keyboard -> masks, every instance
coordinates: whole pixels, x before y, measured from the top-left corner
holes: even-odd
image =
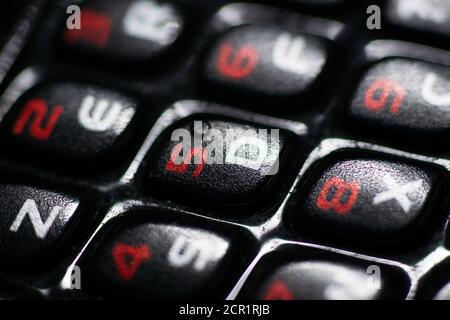
[[[300,0],[237,2],[226,0],[165,1],[151,0],[28,0],[5,5],[0,36],[0,212],[0,299],[96,299],[203,300],[450,300],[450,251],[449,209],[450,155],[447,146],[450,129],[450,1],[444,0],[388,0],[384,1]]]

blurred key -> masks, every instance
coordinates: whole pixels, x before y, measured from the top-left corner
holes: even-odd
[[[66,45],[72,48],[107,59],[113,59],[118,61],[139,62],[146,61],[166,51],[178,38],[182,29],[183,21],[176,8],[169,2],[162,2],[154,0],[123,0],[119,1],[101,0],[94,0],[83,3],[81,11],[81,29],[73,28],[64,30],[64,41]]]
[[[355,260],[342,262],[326,260],[319,258],[311,258],[307,256],[296,261],[292,260],[281,263],[271,259],[262,259],[255,268],[243,288],[240,298],[262,300],[371,300],[394,299],[403,299],[407,291],[408,282],[404,274],[399,270],[386,265],[369,263]]]
[[[387,11],[389,19],[393,24],[421,31],[426,31],[448,37],[450,36],[450,2],[447,0],[389,0]]]
[[[412,137],[431,140],[438,139],[445,139],[450,133],[450,67],[419,61],[403,59],[389,59],[377,63],[368,70],[361,80],[356,89],[350,109],[350,113],[355,128],[364,130],[366,126],[370,126],[372,135],[387,133],[383,130],[390,130],[408,137]]]

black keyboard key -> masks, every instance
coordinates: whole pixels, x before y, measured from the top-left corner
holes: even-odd
[[[378,294],[378,287],[368,285],[369,277],[364,270],[332,263],[312,262],[291,263],[277,269],[268,279],[264,279],[264,283],[256,293],[255,299],[263,300],[373,300],[377,298]]]
[[[441,139],[447,137],[450,132],[450,113],[448,109],[450,105],[450,68],[429,63],[403,59],[389,59],[374,65],[364,76],[355,94],[351,105],[350,112],[356,126],[361,127],[361,123],[380,129],[388,129],[405,135],[421,138],[436,138]]]
[[[18,269],[30,269],[48,263],[48,259],[55,259],[54,254],[64,246],[71,231],[80,214],[80,204],[78,199],[68,195],[26,186],[10,185],[0,185],[0,207],[2,214],[0,225],[1,244],[0,249],[0,264]]]
[[[394,24],[416,30],[430,32],[448,37],[450,34],[450,2],[446,0],[389,0],[387,10],[389,19]]]
[[[81,28],[66,29],[64,36],[64,42],[72,48],[108,59],[115,59],[122,62],[125,60],[129,62],[144,61],[159,55],[168,49],[178,38],[182,29],[183,21],[178,12],[171,3],[151,0],[128,0],[112,2],[108,0],[87,1],[82,5],[81,16]]]
[[[94,290],[98,291],[105,296],[112,296],[126,298],[164,299],[197,298],[224,298],[225,292],[219,291],[223,286],[223,280],[230,275],[231,270],[238,270],[239,258],[229,239],[201,229],[167,224],[151,224],[131,225],[122,223],[119,231],[110,234],[109,238],[98,244],[93,256],[87,263],[87,268],[81,268],[88,273],[87,284]]]
[[[319,38],[308,35],[265,26],[249,25],[234,28],[224,34],[209,53],[203,70],[204,76],[210,83],[221,86],[225,86],[246,93],[253,93],[274,96],[291,96],[301,94],[311,87],[323,70],[327,57],[327,45]]]
[[[373,242],[380,244],[409,239],[413,236],[415,241],[419,240],[419,235],[429,230],[424,226],[436,221],[436,212],[431,212],[435,215],[428,215],[433,207],[439,207],[443,199],[439,200],[443,179],[442,175],[433,167],[405,163],[399,159],[385,160],[381,157],[367,156],[330,158],[323,170],[316,172],[305,190],[307,199],[299,201],[292,214],[292,221],[299,229],[306,224],[330,231],[335,235],[356,239],[360,242]]]
[[[110,90],[88,85],[73,83],[43,85],[33,89],[17,102],[8,113],[5,120],[2,124],[3,141],[9,144],[16,153],[28,156],[32,155],[37,161],[69,165],[74,168],[83,163],[83,170],[87,166],[106,165],[102,161],[110,162],[112,157],[121,149],[129,137],[130,125],[136,112],[137,102],[133,99]]]
[[[349,259],[341,260],[321,258],[317,251],[313,254],[306,251],[300,255],[293,249],[289,256],[291,260],[286,260],[288,256],[284,257],[278,253],[263,257],[252,272],[244,286],[238,298],[261,300],[369,300],[392,299],[403,299],[406,295],[409,284],[407,277],[401,270],[390,266],[371,262]],[[299,257],[292,260],[292,255]]]
[[[283,168],[287,147],[287,136],[284,131],[230,121],[211,119],[197,119],[182,123],[175,127],[166,134],[157,148],[150,151],[150,161],[145,173],[150,180],[157,183],[167,189],[171,197],[180,197],[195,198],[197,202],[210,201],[229,205],[244,204],[255,201],[276,185],[274,178],[279,176],[279,170]]]

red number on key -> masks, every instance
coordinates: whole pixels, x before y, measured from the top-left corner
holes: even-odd
[[[341,215],[348,213],[353,207],[357,200],[360,189],[360,185],[355,182],[346,182],[339,178],[335,177],[326,181],[321,190],[317,199],[317,207],[323,210],[332,210]],[[335,191],[331,199],[328,198],[333,188]],[[348,196],[345,200],[344,196],[347,191]]]
[[[231,44],[226,43],[221,46],[217,63],[217,68],[222,75],[235,79],[240,79],[248,77],[252,73],[256,67],[259,59],[259,55],[255,48],[248,46],[244,46],[239,49],[233,56],[234,49]]]
[[[179,142],[172,150],[170,158],[166,166],[166,171],[176,172],[182,174],[186,172],[191,161],[193,157],[201,157],[200,163],[197,164],[197,166],[192,175],[195,177],[198,177],[202,171],[207,158],[207,150],[201,147],[196,147],[192,148],[188,154],[186,155],[184,160],[179,164],[174,163],[179,159],[181,152],[183,148],[183,144]]]
[[[48,111],[48,107],[46,101],[39,99],[34,99],[29,101],[24,107],[21,113],[19,118],[17,120],[13,129],[13,134],[17,135],[22,134],[29,120],[33,117],[32,121],[29,127],[29,133],[33,138],[44,141],[48,140],[54,129],[57,123],[59,118],[63,112],[62,106],[55,106],[48,118],[46,125],[44,125],[44,119]]]
[[[372,111],[376,112],[386,107],[388,102],[389,97],[393,96],[393,101],[390,110],[392,114],[396,114],[400,109],[401,105],[406,94],[406,92],[404,88],[395,82],[385,79],[381,79],[373,82],[367,91],[365,95],[364,103],[365,107]]]
[[[292,300],[295,298],[294,297],[291,291],[286,285],[284,282],[280,281],[276,281],[271,284],[264,297],[264,300]]]
[[[143,262],[148,261],[152,257],[152,253],[149,249],[147,245],[143,244],[139,246],[132,246],[127,244],[121,243],[116,243],[112,251],[112,255],[115,266],[116,266],[119,277],[124,281],[131,281],[134,277],[137,271]]]
[[[102,48],[106,46],[110,38],[112,27],[111,21],[110,17],[100,12],[88,9],[84,9],[81,13],[81,29],[67,29],[65,33],[65,41],[70,44],[77,42],[84,42],[95,46],[99,48]]]

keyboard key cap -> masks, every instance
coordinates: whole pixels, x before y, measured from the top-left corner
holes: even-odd
[[[260,288],[256,290],[254,298],[260,300],[375,300],[379,298],[379,291],[377,286],[373,285],[369,285],[370,277],[363,268],[357,268],[339,264],[320,261],[307,261],[287,264],[277,269],[268,279],[264,279]]]
[[[442,176],[436,168],[413,164],[409,164],[399,159],[385,159],[380,156],[342,156],[335,158],[330,158],[326,163],[326,167],[321,171],[317,171],[306,189],[308,193],[305,200],[300,200],[293,210],[291,218],[294,225],[300,229],[306,224],[321,229],[329,230],[332,234],[343,238],[358,239],[357,243],[370,241],[375,242],[379,245],[408,239],[416,241],[420,239],[419,235],[429,231],[425,226],[435,222],[438,212],[430,212],[433,206],[440,206],[443,181]]]
[[[158,191],[162,185],[171,197],[182,198],[193,198],[199,203],[210,201],[215,204],[223,204],[227,205],[246,204],[259,198],[277,185],[274,178],[279,177],[279,169],[284,167],[288,144],[288,135],[283,131],[230,121],[211,118],[191,120],[179,124],[165,134],[157,148],[151,150],[149,164],[144,173],[150,181],[158,183]]]
[[[3,184],[0,188],[0,208],[2,215],[0,222],[0,234],[1,238],[0,255],[0,264],[7,267],[13,267],[17,269],[30,269],[48,263],[48,259],[54,259],[54,254],[64,246],[75,222],[79,217],[80,205],[79,200],[68,195],[26,186],[11,185]]]
[[[254,276],[246,285],[245,291],[249,298],[259,300],[369,300],[392,299],[404,299],[407,284],[403,276],[398,272],[393,272],[391,267],[367,263],[353,264],[333,262],[317,259],[286,263],[278,267],[261,264],[256,269],[260,277]]]
[[[390,0],[388,3],[388,17],[393,24],[402,26],[421,31],[426,31],[449,37],[450,33],[450,3],[446,0]]]
[[[224,287],[228,288],[232,283],[225,283],[231,274],[238,272],[241,261],[237,253],[236,248],[232,247],[231,240],[202,229],[169,224],[147,224],[133,225],[121,223],[119,232],[110,233],[108,240],[98,244],[92,258],[87,261],[87,268],[88,278],[85,283],[93,290],[98,291],[108,297],[112,296],[126,298],[165,299],[224,298]]]
[[[65,44],[80,51],[106,58],[111,58],[121,61],[136,62],[148,60],[166,51],[178,38],[182,29],[183,21],[178,12],[169,2],[162,2],[154,0],[136,0],[116,1],[112,3],[108,0],[94,0],[83,3],[81,13],[81,28],[66,29],[64,35]]]
[[[324,41],[316,37],[304,34],[296,33],[276,28],[253,25],[247,25],[234,28],[224,34],[209,53],[203,70],[204,76],[209,82],[219,86],[225,86],[241,92],[283,97],[302,94],[311,87],[323,70],[327,57],[327,46]]]
[[[372,128],[388,129],[404,135],[419,138],[436,138],[441,139],[447,137],[450,131],[450,113],[448,109],[450,105],[450,68],[429,63],[403,59],[389,59],[374,65],[364,76],[355,93],[350,109],[350,113],[355,124],[360,128],[367,124]],[[371,133],[376,134],[372,129]]]
[[[92,86],[74,83],[47,84],[33,89],[17,102],[8,113],[5,120],[2,124],[3,140],[21,155],[25,155],[28,161],[31,156],[38,161],[60,165],[66,165],[74,168],[82,162],[84,169],[89,166],[95,166],[106,160],[110,162],[112,157],[122,148],[129,137],[131,123],[136,111],[137,103],[134,99],[122,95],[113,91]]]

